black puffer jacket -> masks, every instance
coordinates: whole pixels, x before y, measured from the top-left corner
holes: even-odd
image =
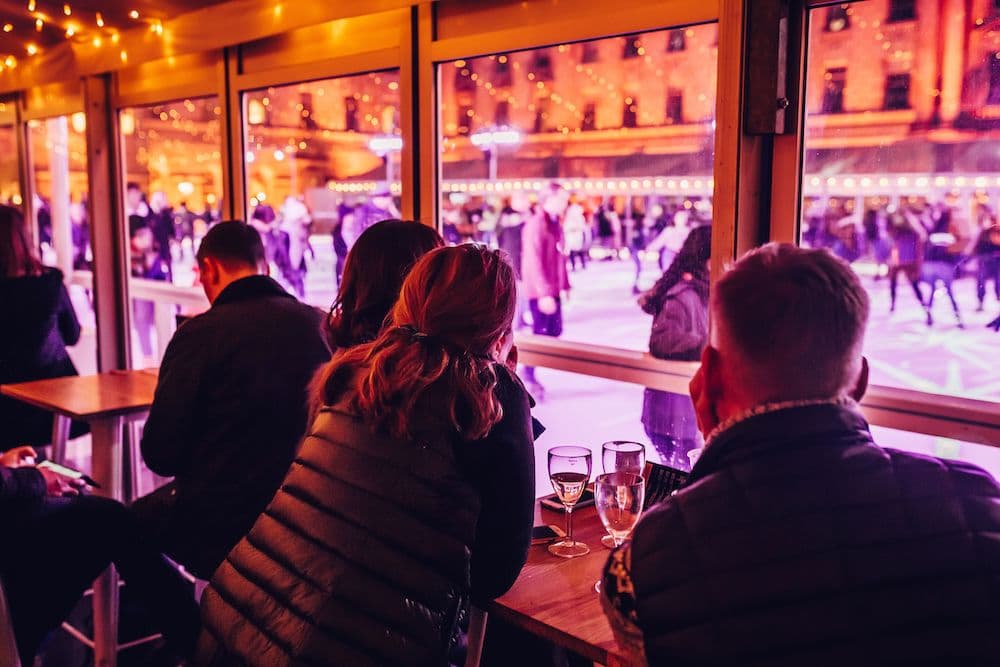
[[[506,592],[522,568],[530,541],[534,499],[533,440],[528,395],[505,371],[498,371],[502,381],[497,389],[505,416],[486,438],[477,442],[408,442],[374,434],[365,423],[345,411],[346,400],[321,410],[279,492],[251,530],[217,571],[202,600],[204,627],[198,664],[278,667],[296,665],[422,666],[443,665],[470,598],[489,599]]]
[[[66,346],[77,344],[81,334],[81,328],[63,281],[63,274],[56,269],[46,268],[41,275],[0,279],[0,311],[4,320],[0,330],[0,384],[14,383],[76,375],[77,371],[67,352]],[[19,445],[46,445],[51,441],[52,414],[47,411],[32,407],[12,398],[0,396],[0,451]],[[74,424],[72,437],[87,432],[86,424]]]
[[[999,664],[1000,643],[1000,486],[987,472],[969,464],[876,447],[863,417],[850,407],[826,404],[785,409],[753,417],[732,427],[707,446],[683,490],[641,519],[633,537],[630,571],[650,665],[771,665]]]

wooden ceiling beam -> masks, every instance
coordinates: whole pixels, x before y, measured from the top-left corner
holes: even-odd
[[[421,4],[429,4],[434,0],[356,0],[352,2],[308,2],[285,0],[234,0],[183,14],[162,22],[162,35],[146,26],[121,32],[117,43],[105,38],[99,47],[89,43],[68,42],[49,47],[35,57],[19,56],[17,68],[5,68],[0,75],[0,94],[115,70],[145,62],[244,43],[307,26],[344,18],[393,10]]]

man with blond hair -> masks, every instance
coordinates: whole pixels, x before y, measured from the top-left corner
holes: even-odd
[[[995,664],[1000,655],[1000,486],[977,466],[877,447],[857,404],[867,387],[868,367],[861,350],[870,306],[866,292],[847,264],[827,252],[771,243],[744,256],[712,287],[710,340],[690,389],[706,447],[684,488],[642,517],[631,543],[611,554],[602,586],[604,606],[621,645],[652,665],[768,665]]]

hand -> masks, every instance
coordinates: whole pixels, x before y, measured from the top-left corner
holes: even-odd
[[[37,454],[33,448],[29,446],[21,446],[9,450],[0,455],[0,465],[12,468],[34,465]]]
[[[73,496],[80,495],[86,486],[85,482],[81,479],[73,479],[62,475],[46,468],[37,468],[38,472],[42,475],[46,483],[47,494],[51,496]]]
[[[543,296],[538,299],[538,309],[542,314],[549,315],[554,315],[557,311],[557,302],[555,298],[550,296]]]

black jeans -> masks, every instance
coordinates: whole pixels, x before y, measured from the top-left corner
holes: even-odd
[[[118,502],[104,498],[87,496],[78,498],[52,498],[5,507],[3,511],[3,543],[0,547],[0,575],[7,595],[22,664],[29,665],[46,635],[60,624],[95,578],[113,561],[126,582],[154,616],[171,648],[183,656],[191,655],[200,627],[198,607],[186,582],[148,542],[130,511]]]

